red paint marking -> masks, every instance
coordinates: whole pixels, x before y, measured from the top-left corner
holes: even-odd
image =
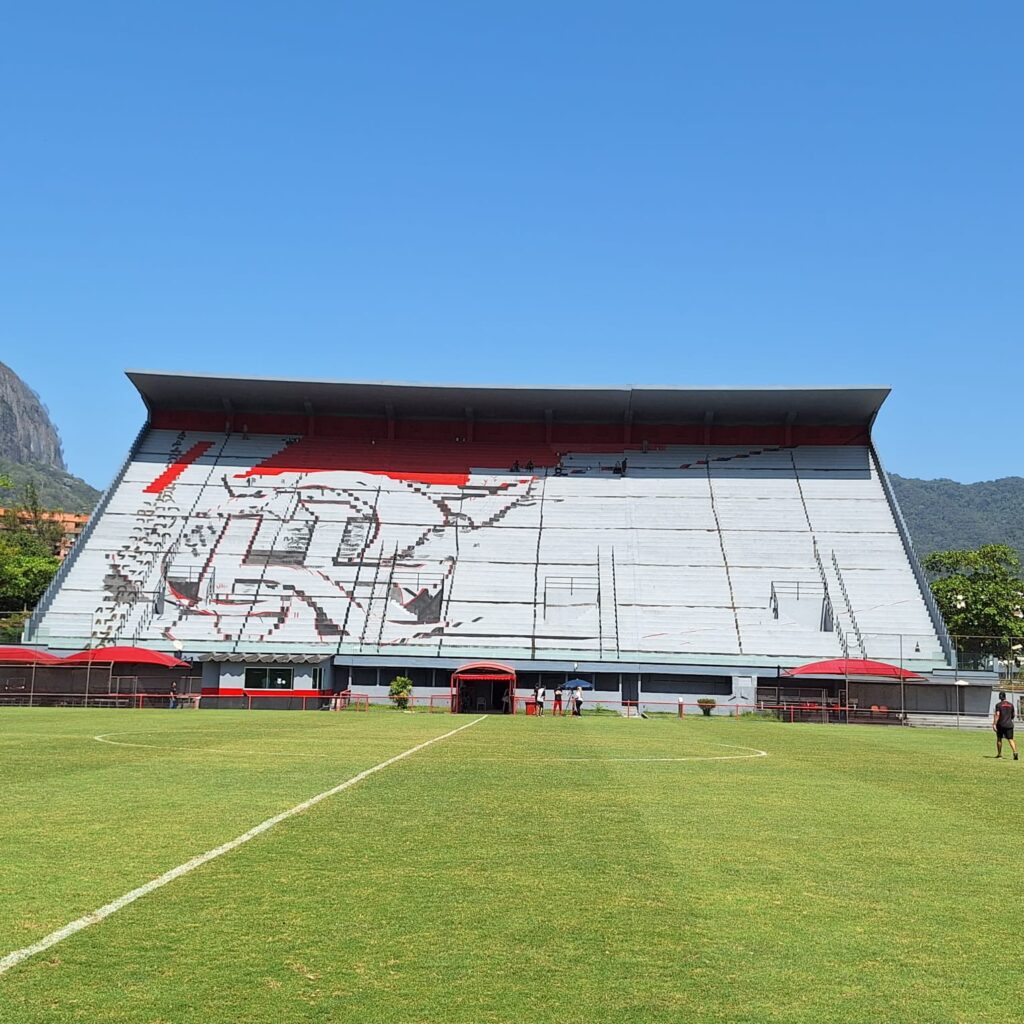
[[[202,441],[195,444],[166,469],[144,489],[144,493],[159,493],[178,478],[188,466],[192,464],[214,445],[213,441]]]
[[[306,437],[289,445],[237,477],[274,476],[291,472],[305,473],[337,470],[387,476],[394,479],[447,486],[466,486],[473,470],[484,469],[506,472],[511,465],[528,457],[539,467],[555,467],[558,463],[558,454],[553,448],[542,443],[485,444],[441,442],[344,440]]]

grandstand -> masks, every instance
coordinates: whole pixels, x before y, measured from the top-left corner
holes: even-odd
[[[379,697],[399,668],[424,692],[447,691],[450,674],[467,663],[497,663],[515,671],[520,688],[580,675],[600,693],[649,702],[699,693],[746,700],[783,670],[813,660],[845,657],[890,660],[922,673],[950,669],[954,657],[869,433],[887,389],[548,389],[451,387],[255,379],[130,372],[150,415],[117,476],[26,628],[25,641],[57,651],[130,642],[204,661],[204,692],[241,695],[246,689],[316,691],[344,675],[346,685]]]

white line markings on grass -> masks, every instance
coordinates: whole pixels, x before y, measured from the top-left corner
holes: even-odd
[[[260,823],[243,834],[176,867],[94,911],[58,929],[32,945],[12,952],[0,959],[0,975],[33,956],[44,951],[76,933],[102,921],[142,897],[213,860],[232,851],[291,817],[303,813],[322,801],[356,785],[370,776],[432,745],[448,738],[483,721],[486,716],[481,716],[444,734],[430,739],[361,772],[349,779],[300,803]]]
[[[728,744],[716,743],[711,745],[740,750],[750,751],[750,753],[731,755],[694,755],[675,757],[626,757],[604,756],[556,756],[518,759],[516,764],[541,763],[589,763],[593,762],[608,763],[642,763],[661,762],[668,763],[698,761],[712,761],[765,758],[769,756],[768,752],[757,748]],[[505,760],[501,758],[476,758],[472,760]]]
[[[263,748],[259,750],[251,750],[229,747],[178,746],[162,744],[135,743],[111,739],[109,737],[117,735],[135,734],[139,731],[129,731],[99,734],[92,737],[95,741],[106,744],[131,748],[173,752],[181,751],[200,754],[224,754],[232,756],[237,755],[281,756],[298,757],[304,756],[321,757],[323,753],[316,751],[311,752],[299,751],[274,751]]]
[[[696,755],[677,757],[565,757],[557,760],[572,761],[637,762],[672,762],[695,761],[713,761],[769,757],[768,752],[757,748],[721,743],[716,743],[711,745],[740,750],[750,751],[750,753],[731,755]]]

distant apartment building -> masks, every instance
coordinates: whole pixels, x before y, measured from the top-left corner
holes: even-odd
[[[88,520],[89,516],[85,514],[57,511],[46,511],[42,513],[44,520],[60,523],[63,531],[57,555],[61,561],[66,557],[82,532]],[[0,506],[0,532],[4,529],[3,518],[8,510]],[[30,513],[23,511],[19,513],[19,518],[28,521],[32,518]]]

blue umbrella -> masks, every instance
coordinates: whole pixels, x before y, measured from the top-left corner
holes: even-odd
[[[593,689],[594,688],[592,683],[588,681],[580,679],[573,679],[566,682],[565,686],[569,688]]]

